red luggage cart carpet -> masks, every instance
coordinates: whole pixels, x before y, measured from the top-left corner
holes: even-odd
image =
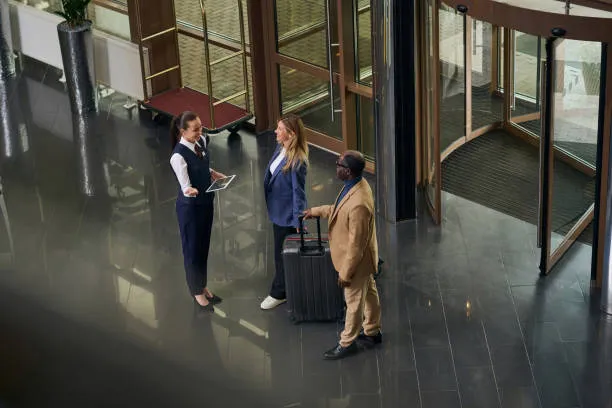
[[[149,99],[143,106],[161,114],[169,115],[174,117],[184,111],[192,111],[199,115],[202,122],[203,129],[206,133],[213,134],[228,129],[233,132],[238,130],[239,126],[253,117],[253,115],[245,110],[228,102],[222,103],[214,107],[215,127],[212,127],[210,111],[209,96],[186,87],[168,91],[155,96]]]

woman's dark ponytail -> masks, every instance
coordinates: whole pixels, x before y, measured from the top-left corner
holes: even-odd
[[[181,130],[187,130],[190,122],[191,122],[199,117],[196,113],[189,111],[185,111],[180,114],[172,119],[170,126],[170,137],[171,147],[173,151],[176,145],[180,141],[181,135]]]
[[[170,136],[171,148],[173,151],[180,138],[180,130],[179,125],[182,117],[182,113],[173,118],[170,125]]]

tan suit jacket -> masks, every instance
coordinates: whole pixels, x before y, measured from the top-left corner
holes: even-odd
[[[372,191],[367,181],[363,178],[346,194],[337,206],[328,205],[311,208],[312,215],[329,219],[329,238],[332,261],[342,280],[351,281],[354,276],[363,277],[376,272],[378,263],[378,252],[375,223],[374,202]]]

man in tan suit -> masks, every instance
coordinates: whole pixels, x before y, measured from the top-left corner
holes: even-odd
[[[318,216],[329,220],[329,240],[332,262],[339,275],[338,284],[344,288],[345,300],[347,304],[345,326],[338,345],[324,354],[325,359],[339,359],[359,351],[355,340],[359,340],[367,346],[372,346],[381,343],[380,319],[381,313],[377,289],[373,276],[377,272],[378,258],[378,250],[376,237],[374,203],[372,191],[367,181],[361,177],[366,164],[362,153],[355,151],[347,151],[341,155],[336,163],[337,177],[344,182],[344,187],[338,196],[334,205],[326,205],[309,209],[304,212],[305,219]],[[359,333],[363,326],[363,333]]]

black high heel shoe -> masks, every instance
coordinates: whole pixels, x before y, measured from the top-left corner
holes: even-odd
[[[214,294],[210,297],[206,296],[206,298],[210,303],[211,304],[215,305],[220,304],[223,300],[222,298]]]
[[[206,306],[202,306],[200,303],[199,304],[195,298],[194,299],[194,304],[196,307],[198,311],[207,312],[214,312],[214,308],[212,302],[209,302]]]

